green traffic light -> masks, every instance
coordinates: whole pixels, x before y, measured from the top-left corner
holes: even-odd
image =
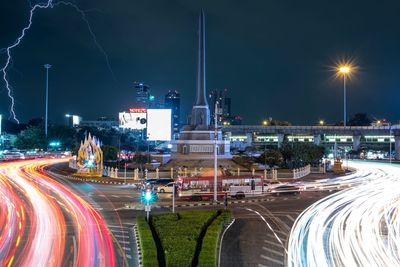
[[[149,202],[150,200],[151,202],[152,196],[152,195],[150,191],[147,191],[145,195],[145,200]]]

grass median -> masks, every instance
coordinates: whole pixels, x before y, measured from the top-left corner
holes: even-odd
[[[201,250],[198,259],[198,266],[206,267],[207,266],[217,266],[218,262],[218,256],[219,240],[223,230],[226,225],[231,221],[232,217],[230,210],[224,210],[211,224],[208,228],[203,239]]]
[[[141,216],[137,218],[137,225],[140,244],[141,249],[142,253],[142,265],[145,267],[149,267],[158,266],[157,251],[156,243],[155,243],[152,232],[149,225],[145,219],[146,218]]]
[[[140,241],[142,249],[143,261],[143,266],[216,266],[217,260],[217,252],[219,237],[224,225],[230,220],[231,216],[229,211],[213,210],[202,211],[185,211],[177,213],[172,213],[156,215],[151,217],[151,225],[147,224],[143,217],[138,218],[138,227],[140,239],[146,238]],[[157,246],[159,249],[157,254]]]

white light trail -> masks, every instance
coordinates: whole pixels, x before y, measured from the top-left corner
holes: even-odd
[[[399,167],[380,164],[352,162],[351,165],[359,170],[354,176],[358,176],[362,182],[349,188],[331,195],[315,203],[303,212],[296,221],[289,236],[287,266],[384,266],[400,266],[400,190]]]

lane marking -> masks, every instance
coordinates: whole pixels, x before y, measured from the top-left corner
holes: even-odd
[[[223,240],[224,236],[228,229],[232,226],[235,221],[235,218],[233,218],[232,222],[227,226],[222,234],[219,248],[218,263],[218,267],[220,267],[221,261],[221,255]]]
[[[284,250],[285,250],[286,254],[288,253],[286,249],[284,244],[277,234],[275,232],[271,226],[267,221],[264,216],[263,216],[257,211],[253,210],[249,208],[244,208],[247,210],[255,213],[259,215],[261,219],[262,219],[273,234],[273,237],[276,238],[281,245]]]

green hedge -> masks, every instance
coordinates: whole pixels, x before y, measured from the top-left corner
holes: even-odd
[[[143,216],[139,216],[136,221],[137,223],[138,232],[141,250],[142,252],[142,263],[144,267],[149,267],[158,266],[157,251],[156,245],[149,225]]]
[[[185,211],[178,213],[171,213],[152,216],[152,223],[164,249],[165,259],[166,266],[182,267],[191,266],[193,261],[199,236],[202,230],[204,230],[217,215],[217,211]]]
[[[217,266],[218,256],[218,244],[220,236],[224,227],[231,219],[231,213],[229,210],[225,210],[217,217],[207,229],[206,233],[203,239],[201,251],[199,257],[199,261],[198,266],[206,267],[207,266]]]

